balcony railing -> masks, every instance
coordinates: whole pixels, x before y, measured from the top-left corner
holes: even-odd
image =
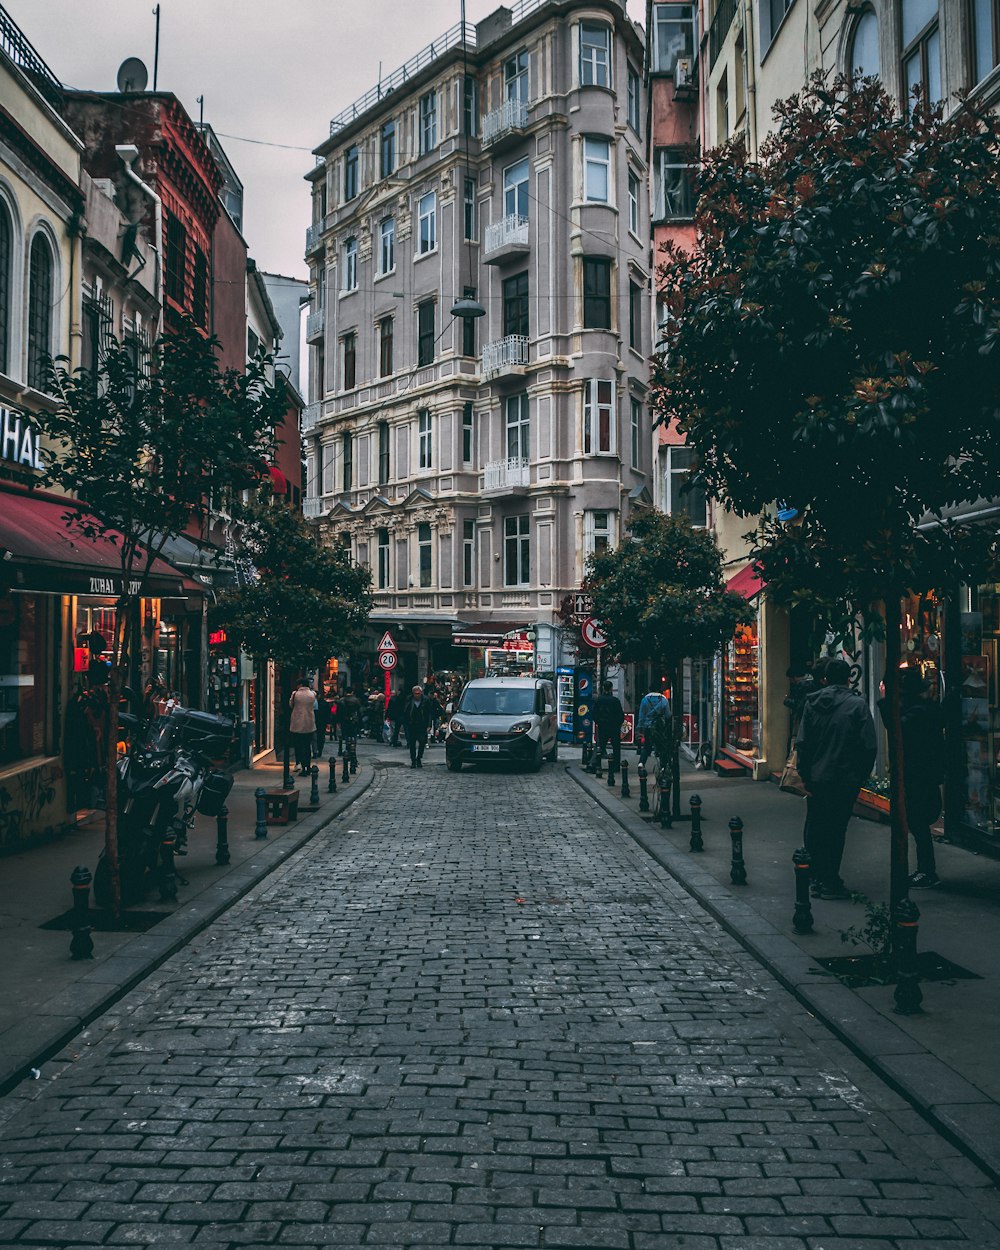
[[[482,356],[482,373],[487,376],[494,376],[514,368],[519,368],[528,364],[528,337],[519,335],[509,335],[501,339],[493,341],[484,345]]]
[[[307,227],[306,234],[305,252],[308,256],[322,247],[322,237],[324,229],[324,222],[320,221],[314,223]]]
[[[482,144],[487,146],[507,134],[523,130],[528,125],[528,106],[526,102],[516,98],[505,101],[500,107],[485,114],[482,120]]]
[[[492,253],[511,245],[527,246],[529,242],[529,219],[515,213],[487,226],[484,233],[484,255],[488,256]]]
[[[530,471],[528,458],[513,457],[487,463],[484,473],[484,489],[487,491],[504,489],[514,487],[524,487],[530,485]]]
[[[301,421],[301,433],[304,435],[312,431],[318,422],[321,412],[322,405],[318,402],[314,402],[305,406],[302,412]]]
[[[325,514],[327,510],[321,498],[308,496],[302,500],[303,515],[309,519],[317,519]]]
[[[322,338],[325,326],[325,309],[320,309],[309,314],[307,318],[306,327],[306,338],[308,342],[313,342]]]
[[[49,103],[59,108],[62,103],[62,87],[55,75],[4,8],[0,5],[0,48],[15,65],[25,72]]]
[[[718,4],[709,29],[709,65],[710,69],[715,65],[736,14],[737,8],[737,0],[719,0]]]

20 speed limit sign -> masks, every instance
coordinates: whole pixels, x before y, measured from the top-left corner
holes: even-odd
[[[397,662],[397,656],[396,652],[387,651],[379,652],[378,659],[378,663],[384,670],[389,671],[395,667]]]
[[[607,644],[607,638],[603,632],[599,621],[592,617],[587,617],[581,626],[581,636],[587,646],[596,649],[604,648]]]

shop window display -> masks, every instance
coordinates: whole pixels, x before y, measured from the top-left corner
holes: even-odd
[[[725,745],[742,753],[751,754],[759,747],[759,648],[757,623],[738,627],[724,654],[725,665],[724,678],[724,716],[723,733]]]
[[[9,763],[43,754],[46,748],[46,709],[50,686],[51,665],[46,662],[45,645],[45,604],[36,597],[16,594],[0,597],[0,763]]]

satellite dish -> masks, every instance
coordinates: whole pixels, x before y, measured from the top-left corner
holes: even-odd
[[[124,93],[145,91],[148,80],[148,72],[146,66],[139,58],[131,57],[122,62],[117,74],[117,85],[118,91]]]

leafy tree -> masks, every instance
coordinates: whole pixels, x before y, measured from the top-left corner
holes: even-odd
[[[630,540],[618,548],[595,553],[589,559],[584,588],[592,594],[594,616],[600,620],[611,650],[624,662],[654,664],[672,673],[673,735],[671,758],[660,763],[670,767],[674,816],[679,816],[679,746],[682,727],[683,659],[713,655],[731,638],[737,625],[750,619],[748,604],[740,595],[725,590],[721,556],[712,532],[694,527],[688,517],[643,510],[634,515],[629,526]]]
[[[91,538],[104,537],[118,548],[122,580],[116,604],[109,685],[110,715],[106,815],[106,853],[110,865],[115,914],[120,912],[121,900],[118,864],[116,743],[119,705],[128,657],[140,649],[133,628],[152,569],[169,541],[209,515],[209,499],[223,500],[260,482],[285,405],[283,389],[267,382],[265,357],[249,365],[245,374],[218,369],[216,340],[205,337],[188,322],[155,344],[148,372],[138,369],[128,348],[113,343],[98,370],[71,370],[63,360],[55,363],[52,382],[59,406],[36,418],[52,444],[42,481],[68,493],[66,525]]]
[[[702,479],[713,496],[738,515],[758,517],[776,500],[789,502],[799,514],[790,526],[764,515],[752,537],[752,551],[777,602],[809,604],[845,629],[859,618],[868,637],[886,636],[892,826],[891,899],[898,902],[907,891],[907,834],[903,804],[898,683],[901,596],[982,578],[995,552],[988,531],[954,526],[947,518],[958,504],[995,495],[1000,475],[1000,351],[1000,121],[962,101],[949,118],[920,105],[898,114],[877,83],[817,80],[775,109],[776,129],[753,164],[737,144],[709,155],[700,180],[697,244],[688,256],[669,249],[659,279],[671,316],[653,395],[659,421],[676,419],[699,458]]]
[[[318,666],[328,657],[348,649],[365,625],[372,605],[370,571],[354,563],[344,546],[321,547],[300,513],[280,504],[258,503],[247,509],[240,525],[244,557],[254,566],[257,575],[248,584],[222,594],[212,614],[213,626],[222,627],[254,658],[275,660],[281,666],[283,714],[285,718],[285,776],[289,775],[289,736],[287,728],[292,676]]]

